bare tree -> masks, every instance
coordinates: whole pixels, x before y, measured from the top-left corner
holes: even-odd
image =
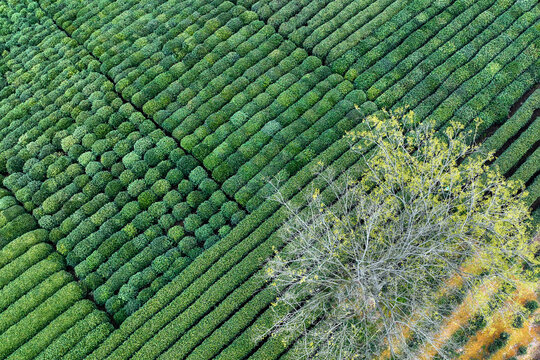
[[[288,208],[291,218],[281,230],[286,246],[267,263],[267,275],[280,294],[274,304],[276,317],[274,325],[265,331],[263,335],[281,336],[285,344],[299,337],[294,358],[325,359],[374,359],[385,350],[404,359],[416,359],[416,347],[411,346],[411,338],[419,344],[432,344],[444,359],[444,352],[433,341],[434,335],[448,313],[448,303],[440,300],[439,295],[450,277],[459,276],[463,278],[462,292],[475,291],[487,278],[495,278],[508,286],[532,275],[530,265],[534,263],[534,246],[530,239],[529,211],[522,201],[524,195],[521,184],[508,181],[485,164],[494,156],[481,153],[477,146],[467,145],[473,133],[464,131],[460,124],[452,124],[438,133],[430,122],[416,123],[412,113],[400,110],[366,118],[364,130],[347,134],[353,150],[364,156],[364,172],[360,174],[345,174],[342,181],[335,181],[330,167],[318,174],[325,180],[324,192],[316,188],[301,211],[284,200],[277,191],[275,198]],[[463,265],[465,261],[474,262],[478,271],[467,271]],[[335,199],[333,203],[325,202],[325,198]]]

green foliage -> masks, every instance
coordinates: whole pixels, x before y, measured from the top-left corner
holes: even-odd
[[[195,230],[195,238],[201,243],[203,243],[209,238],[213,235],[212,227],[210,225],[206,224]]]
[[[148,190],[143,192],[138,196],[138,199],[139,205],[142,210],[145,210],[149,208],[157,199],[157,198],[154,192]]]
[[[509,336],[509,334],[505,332],[502,332],[492,343],[488,345],[487,350],[489,354],[495,353],[495,352],[501,348],[507,343]]]
[[[184,227],[176,225],[178,226],[171,227],[168,232],[168,236],[176,243],[180,243],[178,242],[183,238],[185,233],[183,228]]]
[[[93,304],[89,301],[83,301],[85,300],[77,302],[51,322],[41,331],[30,340],[20,347],[11,355],[12,357],[31,358],[35,358],[43,350],[58,336],[62,334],[74,325],[74,324],[83,319],[94,309]]]
[[[213,205],[217,207],[221,207],[227,200],[226,196],[222,191],[218,190],[211,195],[209,200],[211,201]]]
[[[182,173],[179,169],[173,168],[167,173],[166,180],[173,186],[177,186],[184,178],[183,174]]]
[[[42,351],[36,358],[41,359],[46,359],[51,357],[62,356],[72,348],[88,334],[90,333],[101,324],[105,324],[108,320],[106,316],[103,312],[97,310],[93,310],[82,319],[57,337],[49,344],[47,348]]]
[[[524,305],[524,306],[528,311],[532,313],[538,309],[539,307],[539,305],[537,301],[533,300],[528,300]]]
[[[1,335],[2,341],[0,347],[0,354],[5,357],[34,336],[36,332],[54,319],[82,297],[82,291],[75,282],[69,282],[46,300],[42,302],[26,317],[24,322],[20,322],[11,327]]]
[[[185,219],[184,223],[184,227],[186,231],[193,233],[196,229],[200,227],[202,223],[202,221],[199,215],[195,214],[191,214]]]
[[[326,185],[337,199],[335,205],[327,208],[316,188],[308,207],[306,219],[291,209],[291,222],[284,227],[288,245],[270,261],[267,271],[278,293],[277,306],[291,309],[289,314],[276,310],[276,322],[267,331],[290,341],[300,334],[315,344],[315,348],[299,348],[298,356],[325,358],[334,357],[344,358],[353,354],[371,352],[376,353],[387,346],[387,339],[401,336],[401,329],[394,332],[396,308],[407,305],[422,292],[433,294],[448,275],[448,261],[457,261],[455,269],[468,259],[482,260],[482,269],[500,278],[518,277],[525,281],[534,273],[525,271],[513,259],[519,257],[534,264],[534,246],[529,245],[530,227],[526,222],[508,220],[529,218],[518,183],[507,182],[495,171],[489,171],[485,164],[493,155],[483,156],[465,142],[470,133],[460,132],[464,126],[454,123],[436,136],[432,123],[417,124],[412,112],[397,111],[365,119],[365,129],[349,133],[348,137],[354,151],[365,155],[369,165],[357,183],[347,178],[341,183],[329,181]],[[379,281],[379,276],[363,278],[364,270],[358,268],[358,259],[352,254],[362,254],[362,259],[385,259],[392,246],[378,254],[368,255],[371,250],[379,249],[379,244],[372,248],[364,233],[377,229],[377,240],[388,236],[393,239],[389,244],[401,244],[410,240],[425,247],[424,237],[395,240],[393,235],[408,233],[424,221],[431,222],[431,215],[417,217],[416,200],[433,208],[450,205],[454,208],[446,217],[438,217],[434,223],[444,222],[445,233],[437,233],[436,248],[447,247],[444,266],[433,265],[440,260],[421,256],[422,266],[412,265],[408,274],[406,257],[415,262],[419,253],[407,257],[400,246],[399,284],[386,285],[367,296],[369,280]],[[442,321],[450,314],[444,302],[436,304],[429,300],[412,308],[434,308]],[[362,209],[374,209],[378,211],[387,206],[388,212],[377,226],[370,223],[371,210],[364,214]],[[400,288],[392,295],[385,295],[384,303],[393,302],[391,315],[376,305],[383,291]],[[476,191],[467,189],[497,187],[483,197],[485,204],[479,205]],[[503,334],[487,350],[492,353],[503,347],[508,336]],[[416,219],[401,229],[403,222],[398,218],[412,210]],[[461,248],[464,241],[469,249],[475,249],[464,257],[453,252],[454,246]],[[311,330],[305,331],[306,322],[314,321],[324,312],[326,318]],[[491,229],[477,230],[479,224],[485,225],[485,218],[498,219]],[[418,323],[430,323],[429,327],[439,326],[440,322],[427,316]],[[352,288],[362,283],[362,290],[342,290],[348,280]],[[493,203],[502,208],[487,217],[483,212],[492,210]],[[355,270],[336,277],[340,270],[352,265]],[[431,342],[430,338],[413,329],[420,337],[419,342]],[[356,329],[370,329],[369,341]],[[510,246],[504,239],[508,235],[518,242]],[[394,269],[393,265],[386,264],[381,267],[382,272]],[[463,232],[464,220],[470,222],[470,230]],[[459,238],[457,244],[444,243],[455,236]],[[469,156],[460,166],[456,165],[457,159]],[[406,277],[414,279],[405,286],[401,286]],[[350,301],[350,294],[359,294],[360,298]],[[321,288],[321,284],[339,284],[332,290],[330,285]],[[302,307],[288,307],[303,301]],[[381,349],[374,348],[374,341],[378,341]],[[390,282],[394,275],[383,275]],[[351,273],[361,277],[350,280]],[[468,205],[470,201],[475,204],[474,210]],[[429,274],[422,275],[422,270],[428,270]],[[439,190],[433,191],[433,186],[440,186]],[[400,230],[391,229],[394,223]],[[445,232],[453,227],[458,231]],[[469,286],[476,286],[473,279]],[[373,311],[378,313],[366,316]]]
[[[199,184],[199,189],[204,193],[205,197],[209,197],[210,196],[215,192],[219,190],[219,185],[213,180],[209,178],[204,178]]]
[[[230,220],[231,224],[236,225],[243,219],[244,219],[246,215],[245,211],[241,210],[242,211],[238,211],[231,216]]]
[[[238,204],[234,202],[230,201],[225,203],[224,203],[221,208],[221,210],[226,219],[230,219],[239,209]]]
[[[154,193],[159,197],[163,197],[164,195],[168,193],[171,188],[171,184],[166,180],[164,179],[160,179],[153,184],[151,188]]]
[[[189,254],[189,250],[190,252],[196,246],[197,242],[195,238],[193,237],[185,237],[179,242],[178,246],[181,251],[185,254]]]
[[[172,213],[176,220],[182,220],[186,218],[191,212],[191,208],[187,202],[183,202],[176,204],[173,208],[173,209]]]
[[[193,208],[195,209],[204,201],[205,197],[203,193],[200,191],[197,190],[190,192],[186,198],[187,203]]]
[[[249,338],[254,327],[272,320],[265,308],[274,300],[273,291],[259,291],[265,284],[249,279],[283,241],[272,235],[285,219],[287,213],[266,199],[275,191],[268,180],[278,177],[286,198],[302,209],[315,162],[335,163],[339,174],[359,161],[360,155],[347,153],[348,145],[340,137],[363,121],[359,118],[385,108],[409,104],[422,116],[430,116],[444,129],[450,119],[473,125],[477,116],[484,120],[479,132],[503,123],[489,144],[489,150],[507,149],[496,164],[531,185],[527,204],[535,204],[537,155],[525,160],[534,144],[535,125],[522,138],[515,135],[527,124],[535,104],[533,95],[510,122],[504,119],[511,105],[538,80],[534,26],[539,11],[533,2],[438,2],[344,1],[323,2],[295,1],[185,2],[176,7],[156,6],[151,0],[135,3],[48,1],[9,2],[4,17],[0,94],[0,177],[15,201],[0,205],[0,269],[4,307],[29,294],[39,294],[32,289],[64,265],[48,260],[55,247],[43,246],[49,240],[75,270],[76,277],[122,326],[114,331],[103,311],[92,311],[87,301],[78,301],[38,325],[22,329],[26,317],[5,324],[17,326],[23,340],[0,357],[27,358],[106,358],[151,357],[200,359],[249,357],[273,359],[283,355],[283,343],[274,337],[258,345]],[[179,249],[186,234],[196,242]],[[160,236],[167,238],[162,247],[150,244]],[[239,277],[220,282],[220,278],[230,271]],[[38,302],[28,302],[26,310],[37,309]],[[51,292],[38,298],[44,303]],[[205,293],[204,300],[192,306]]]
[[[186,196],[192,191],[193,191],[194,187],[193,183],[186,179],[183,179],[178,185],[178,191],[179,191],[181,195]]]
[[[190,172],[189,176],[189,180],[196,185],[200,185],[203,180],[207,177],[206,171],[200,166],[198,166]]]
[[[4,246],[11,241],[16,238],[31,230],[35,229],[37,226],[35,219],[31,216],[26,213],[18,216],[4,226],[0,228],[0,246]]]

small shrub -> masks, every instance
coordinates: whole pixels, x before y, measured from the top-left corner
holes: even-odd
[[[185,230],[191,233],[194,233],[196,229],[200,227],[202,223],[202,221],[199,215],[195,214],[191,214],[185,219],[184,226]]]
[[[494,340],[487,348],[488,353],[492,354],[499,350],[500,349],[507,343],[509,337],[509,333],[503,332],[499,335],[499,337]]]
[[[538,309],[539,307],[539,306],[538,302],[534,300],[530,300],[525,303],[524,306],[528,311],[532,313]]]
[[[183,238],[185,233],[183,227],[178,225],[169,229],[168,234],[167,234],[175,243],[179,243],[179,241]]]
[[[525,355],[527,352],[527,346],[520,346],[517,351],[517,354],[520,355]]]
[[[138,201],[141,208],[141,209],[145,210],[149,208],[157,199],[156,195],[151,191],[146,191],[142,192],[138,197]]]
[[[189,180],[197,186],[207,177],[206,171],[200,166],[198,166],[190,172],[189,176]]]
[[[197,243],[195,238],[193,237],[185,237],[180,241],[178,246],[182,253],[188,255],[191,249],[195,248],[195,247]]]
[[[183,202],[176,204],[173,208],[173,209],[172,213],[176,220],[181,221],[185,219],[191,212],[191,208],[187,202]]]
[[[171,188],[171,184],[165,179],[161,179],[157,181],[152,185],[152,191],[158,196],[163,197],[170,189]]]
[[[205,198],[202,192],[197,190],[190,192],[186,198],[187,203],[194,209],[195,209],[203,202]]]
[[[199,189],[204,193],[206,197],[210,197],[213,193],[219,189],[219,185],[213,180],[209,178],[204,178],[199,184]]]
[[[232,201],[230,201],[225,203],[224,203],[221,208],[221,210],[226,219],[230,219],[239,209],[238,204]]]
[[[178,190],[181,195],[185,197],[193,191],[194,187],[193,183],[186,179],[183,179],[178,185]]]

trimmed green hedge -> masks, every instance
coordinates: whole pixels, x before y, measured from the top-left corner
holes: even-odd
[[[63,269],[64,264],[61,258],[58,254],[54,253],[29,267],[25,272],[12,280],[0,289],[0,308],[2,311],[8,308],[12,304],[39,285],[53,274]]]
[[[519,137],[519,138],[512,142],[508,148],[495,160],[494,165],[498,167],[501,173],[505,174],[516,165],[519,160],[528,152],[529,152],[540,139],[540,119],[537,118],[533,123],[529,125]],[[528,178],[519,177],[522,181],[527,182]]]
[[[106,316],[103,312],[94,309],[83,318],[57,337],[43,350],[34,358],[42,360],[63,356],[79,343],[79,342],[101,324],[109,322]],[[85,301],[80,301],[76,304],[89,303]]]
[[[514,172],[510,178],[512,180],[519,180],[527,183],[533,176],[537,174],[540,169],[540,148],[536,148],[536,150],[526,158],[525,162]]]
[[[391,21],[387,21],[372,32],[363,37],[357,44],[331,63],[332,69],[339,74],[345,75],[349,69],[350,73],[346,75],[349,80],[354,80],[359,74],[353,69],[359,66],[363,68],[372,64],[383,56],[387,52],[394,48],[410,34],[418,28],[418,22],[413,20],[417,16],[426,20],[426,15],[436,13],[443,10],[447,3],[445,2],[440,3],[438,7],[432,8],[438,4],[423,0],[416,0],[410,2],[392,17]]]
[[[465,33],[466,31],[476,33],[481,29],[474,25],[481,20],[477,16],[492,5],[491,0],[477,2],[467,7],[464,12],[456,14],[455,9],[461,8],[464,1],[456,1],[441,13],[431,19],[420,27],[418,34],[429,35],[429,39],[426,43],[422,42],[418,49],[418,36],[408,38],[396,48],[385,55],[384,59],[371,66],[363,76],[367,79],[363,84],[369,99],[373,101],[391,86],[404,77],[411,71],[415,71],[415,67],[440,48],[446,47],[450,48],[450,44],[460,35]],[[434,29],[439,32],[433,34]],[[359,68],[354,70],[359,73]],[[439,24],[445,27],[439,28]]]
[[[40,301],[37,307],[26,314],[27,309],[16,307],[21,311],[25,311],[23,320],[10,327],[0,335],[0,355],[4,357],[10,354],[20,346],[29,340],[39,331],[58,316],[63,313],[66,309],[82,297],[82,291],[76,283],[72,282],[65,282],[63,286],[43,301]],[[67,281],[71,280],[69,274]],[[3,325],[8,323],[2,321]],[[6,316],[2,313],[2,317]]]
[[[474,62],[469,62],[475,55],[478,63],[487,63],[485,56],[477,54],[478,49],[493,39],[513,23],[524,11],[517,5],[511,6],[507,1],[493,6],[494,15],[489,9],[479,16],[471,25],[455,36],[453,40],[440,47],[421,64],[427,65],[427,70],[419,67],[409,73],[400,81],[386,91],[375,102],[380,106],[391,107],[399,100],[400,104],[406,104],[413,107],[430,95],[449,75],[464,64],[469,63],[470,70],[466,69],[460,70],[452,77],[456,80],[446,82],[451,88],[445,86],[440,89],[439,93],[453,89],[468,78],[464,71],[472,71],[469,76],[473,75],[478,71],[473,69]],[[492,56],[498,54],[496,50],[491,51],[486,47],[483,51],[485,55],[490,52]],[[503,44],[491,43],[492,48]],[[512,32],[513,37],[520,33]]]
[[[21,213],[21,214],[5,225],[0,228],[0,248],[2,248],[10,242],[23,234],[36,228],[37,226],[35,219],[30,215],[26,213]]]
[[[2,268],[23,254],[29,249],[33,246],[39,243],[46,241],[48,235],[46,231],[42,229],[37,229],[26,233],[13,240],[6,245],[0,249],[0,269]]]
[[[0,269],[0,287],[6,286],[8,284],[19,276],[29,268],[40,261],[46,258],[53,253],[54,249],[48,244],[41,242],[32,246],[28,250]]]
[[[79,321],[85,318],[94,308],[94,304],[87,300],[83,300],[77,302],[56,318],[50,322],[45,327],[26,342],[10,355],[10,358],[15,359],[32,359],[36,358],[38,354],[49,346],[57,337],[61,335]],[[59,353],[54,355],[58,357]]]
[[[239,331],[243,329],[266,302],[263,300],[272,301],[275,295],[270,291],[265,291],[258,293],[256,292],[264,282],[264,278],[262,273],[258,272],[240,286],[236,288],[234,292],[223,301],[219,305],[216,309],[199,321],[193,326],[170,347],[167,351],[160,355],[163,359],[174,359],[188,357],[201,359],[205,358],[209,359],[216,355],[223,343],[224,339],[230,339]],[[241,305],[243,310],[238,316],[236,312],[232,319],[228,319],[230,312],[240,308]],[[220,326],[217,331],[213,331],[226,319],[229,327],[225,332]],[[246,308],[244,304],[246,300],[250,300]]]
[[[95,349],[99,347],[102,343],[114,330],[113,326],[108,322],[103,322],[96,327],[91,329],[82,340],[72,347],[70,349],[68,353],[64,355],[63,359],[83,360]]]

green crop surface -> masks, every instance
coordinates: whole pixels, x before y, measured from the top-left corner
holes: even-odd
[[[408,107],[423,119],[432,119],[441,132],[452,122],[464,123],[466,130],[477,127],[482,149],[496,152],[492,164],[507,178],[524,182],[535,221],[540,224],[540,3],[534,0],[100,0],[0,0],[0,359],[188,359],[193,360],[292,359],[288,352],[303,340],[284,342],[277,338],[254,338],[258,328],[271,324],[275,290],[264,280],[262,266],[284,243],[279,231],[289,215],[286,208],[269,198],[277,189],[301,211],[313,188],[325,183],[315,170],[320,162],[333,167],[336,181],[342,181],[344,170],[365,168],[363,155],[352,152],[344,134],[361,126],[364,118],[381,110]],[[334,201],[329,191],[322,191],[322,197]]]

